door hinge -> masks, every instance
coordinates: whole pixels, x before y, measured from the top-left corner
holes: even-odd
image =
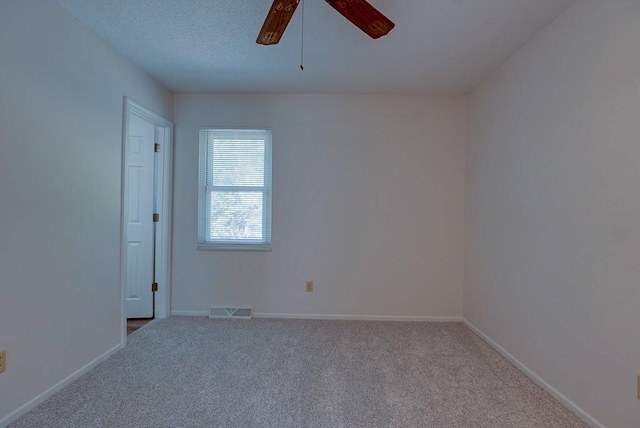
[[[159,152],[160,150],[160,145],[159,143],[155,143],[154,146],[154,152]]]
[[[153,283],[152,283],[151,287],[151,291],[153,292],[157,292],[158,290],[158,284],[159,283],[155,282]]]
[[[154,224],[155,222],[159,222],[160,218],[160,217],[158,213],[154,213],[153,216],[153,220]]]

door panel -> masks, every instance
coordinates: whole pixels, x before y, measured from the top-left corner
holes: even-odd
[[[155,126],[134,115],[130,115],[128,146],[126,150],[125,166],[127,187],[125,191],[125,229],[126,251],[125,259],[126,263],[126,297],[125,310],[127,318],[148,318],[153,316],[153,294],[151,287],[153,280],[154,246],[154,225],[153,221],[154,203],[154,160]]]

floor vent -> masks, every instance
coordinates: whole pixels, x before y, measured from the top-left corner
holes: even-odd
[[[248,307],[212,307],[209,314],[209,318],[224,318],[247,319],[251,319],[252,315],[252,308]]]

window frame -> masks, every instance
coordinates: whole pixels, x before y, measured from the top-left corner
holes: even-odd
[[[268,128],[234,128],[200,127],[199,132],[199,163],[198,186],[198,231],[197,250],[226,251],[271,251],[272,197],[272,130]],[[208,162],[212,162],[210,155],[214,143],[209,135],[210,131],[224,133],[247,132],[264,133],[265,148],[264,163],[264,186],[210,186],[211,180],[207,173]],[[210,235],[208,228],[210,224],[211,202],[211,193],[213,187],[217,190],[237,192],[247,191],[263,193],[262,219],[263,241],[252,240],[225,240],[209,241],[205,238]]]

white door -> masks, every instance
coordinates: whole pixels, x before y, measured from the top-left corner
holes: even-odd
[[[131,113],[129,120],[128,139],[125,157],[125,205],[124,209],[125,239],[125,267],[126,295],[125,312],[127,318],[148,318],[153,317],[154,304],[152,286],[154,278],[154,224],[153,220],[155,192],[155,156],[154,147],[156,135],[156,127],[147,121]]]

